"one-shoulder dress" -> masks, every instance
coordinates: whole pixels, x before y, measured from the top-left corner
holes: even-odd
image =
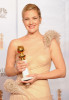
[[[42,74],[46,73],[50,71],[51,63],[50,48],[49,49],[52,40],[55,39],[56,39],[56,40],[59,44],[59,38],[60,36],[57,32],[50,30],[44,34],[43,39],[43,43],[41,40],[38,44],[37,42],[37,47],[34,45],[32,46],[32,50],[29,49],[31,48],[26,48],[28,51],[27,55],[26,53],[26,57],[29,67],[28,65],[29,73],[32,74],[39,74],[43,73]],[[32,84],[28,86],[24,85],[24,84],[19,82],[19,81],[22,77],[22,74],[19,74],[17,77],[16,83],[14,82],[15,81],[11,82],[12,81],[12,80],[7,82],[9,85],[6,87],[9,88],[8,91],[9,92],[11,93],[10,100],[52,100],[51,94],[49,86],[48,81],[47,79],[43,80],[38,80]],[[11,85],[10,85],[10,81],[11,83]],[[31,51],[34,50],[33,52]]]

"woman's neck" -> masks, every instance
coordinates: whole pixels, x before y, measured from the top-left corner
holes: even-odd
[[[30,39],[41,38],[43,36],[39,33],[41,32],[38,32],[34,33],[29,33],[25,36]]]

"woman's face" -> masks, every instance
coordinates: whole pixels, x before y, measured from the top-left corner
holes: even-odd
[[[29,33],[34,33],[39,31],[39,24],[41,23],[41,19],[38,14],[36,10],[32,10],[24,12],[23,21],[26,28]]]

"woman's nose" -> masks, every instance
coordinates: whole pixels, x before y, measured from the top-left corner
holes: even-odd
[[[33,24],[33,20],[30,20],[29,23],[32,24]]]

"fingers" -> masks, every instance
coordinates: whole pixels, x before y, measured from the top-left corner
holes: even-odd
[[[25,84],[30,83],[32,84],[33,83],[36,81],[37,81],[37,79],[36,75],[27,75],[27,77],[31,77],[29,76],[34,77],[32,79],[25,81],[20,81]]]
[[[17,62],[20,64],[27,64],[27,62],[23,60]]]
[[[32,84],[33,82],[32,78],[31,80],[27,81],[20,81],[25,84],[30,83]]]
[[[27,81],[22,81],[23,85],[24,84],[30,83],[31,84],[35,82],[35,78],[33,78]]]
[[[19,66],[15,68],[20,72],[24,71],[26,67],[20,66],[22,67]]]
[[[17,68],[22,68],[20,69],[25,68],[28,66],[21,64],[17,64]]]
[[[17,62],[16,63],[16,69],[20,72],[24,71],[25,69],[28,65],[28,64],[23,61],[19,61]]]

